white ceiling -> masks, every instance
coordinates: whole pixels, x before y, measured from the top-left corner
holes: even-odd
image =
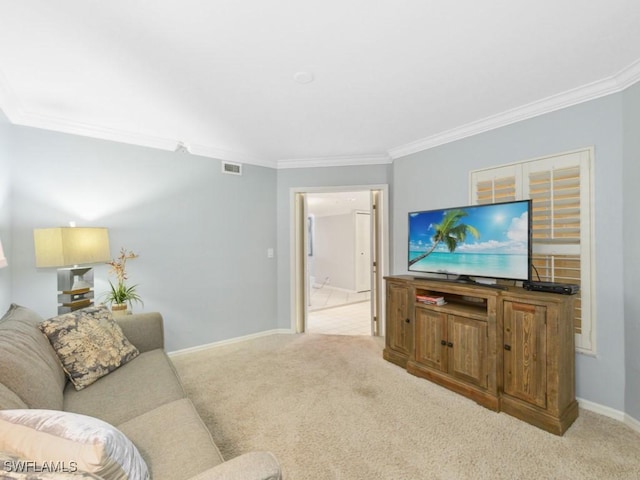
[[[0,108],[15,123],[172,150],[182,141],[194,154],[276,167],[371,163],[381,163],[442,143],[624,89],[640,79],[640,1],[636,0],[297,0],[109,0],[0,0]],[[300,84],[293,79],[297,72],[308,72],[314,76],[312,83]]]
[[[371,209],[371,191],[354,191],[352,192],[333,192],[309,193],[306,195],[307,201],[307,210],[308,214],[318,217],[349,214],[355,211],[364,211],[369,212]]]

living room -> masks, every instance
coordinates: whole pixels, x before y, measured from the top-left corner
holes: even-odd
[[[33,229],[67,225],[71,220],[82,226],[107,226],[114,256],[121,246],[140,254],[129,266],[130,280],[137,285],[145,306],[136,309],[161,312],[165,320],[166,350],[173,352],[275,333],[292,332],[292,190],[301,188],[389,185],[389,275],[406,273],[406,216],[409,211],[469,204],[469,171],[591,147],[594,151],[593,172],[596,297],[595,349],[592,354],[576,354],[576,393],[581,406],[615,419],[640,432],[640,338],[640,301],[633,286],[640,283],[640,254],[634,240],[640,232],[637,220],[640,144],[640,78],[637,61],[621,75],[604,79],[598,92],[579,102],[577,93],[536,114],[508,115],[452,136],[453,141],[423,142],[419,148],[385,162],[359,164],[358,159],[341,165],[287,168],[243,162],[241,177],[221,173],[220,160],[201,155],[131,144],[124,138],[118,141],[20,124],[10,119],[17,110],[4,96],[0,98],[0,199],[0,237],[9,266],[0,270],[0,307],[5,311],[12,302],[32,308],[45,317],[56,315],[56,276],[53,270],[35,268]],[[97,295],[108,290],[108,265],[96,265],[95,274]],[[268,249],[274,249],[274,258],[267,257]]]

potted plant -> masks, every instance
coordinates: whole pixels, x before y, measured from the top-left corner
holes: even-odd
[[[113,273],[117,279],[116,286],[109,280],[111,290],[105,294],[106,300],[111,306],[111,309],[114,314],[126,314],[128,309],[133,307],[133,302],[143,303],[140,297],[136,291],[137,285],[127,286],[125,282],[128,279],[126,271],[126,264],[127,260],[133,259],[138,257],[138,255],[122,247],[118,258],[106,263],[112,267],[109,273]]]

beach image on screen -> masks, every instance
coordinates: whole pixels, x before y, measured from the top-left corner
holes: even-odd
[[[471,206],[453,209],[445,209],[411,213],[409,217],[409,271],[501,278],[527,279],[529,272],[529,234],[528,201],[498,204]]]

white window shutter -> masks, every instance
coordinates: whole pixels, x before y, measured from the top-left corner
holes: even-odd
[[[534,279],[557,282],[578,284],[582,289],[576,298],[574,324],[576,335],[576,346],[578,350],[595,354],[595,281],[593,277],[594,247],[592,226],[591,196],[593,148],[471,172],[470,177],[471,202],[480,204],[525,199],[532,199],[532,224]]]

